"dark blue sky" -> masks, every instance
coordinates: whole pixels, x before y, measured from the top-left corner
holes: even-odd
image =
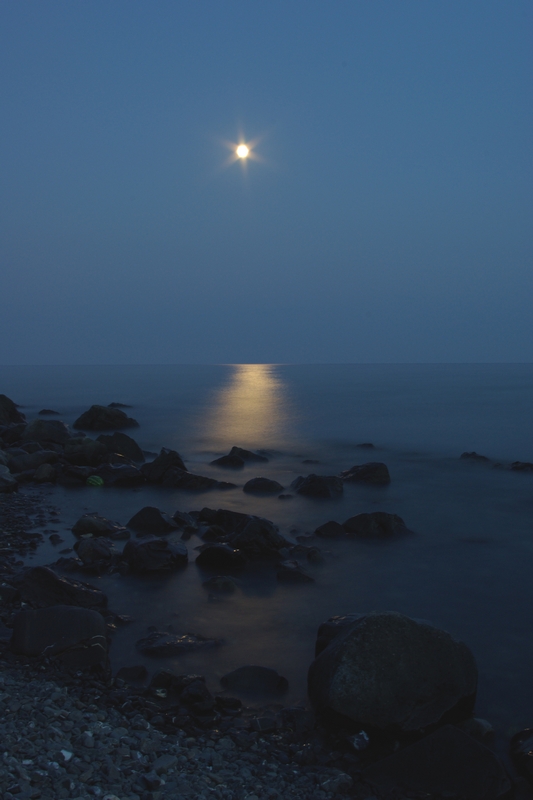
[[[382,362],[437,361],[533,361],[533,339],[531,42],[533,10],[530,0],[447,0],[223,1],[53,0],[4,0],[0,6],[0,151],[0,363]],[[262,137],[255,151],[264,161],[221,168],[229,153],[222,141],[237,141],[240,129],[247,140]]]

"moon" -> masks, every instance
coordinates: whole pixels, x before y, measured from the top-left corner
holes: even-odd
[[[250,152],[250,150],[248,146],[244,144],[240,144],[236,149],[236,154],[238,158],[243,159],[247,158]]]

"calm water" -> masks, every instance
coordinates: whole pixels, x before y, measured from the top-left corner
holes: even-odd
[[[172,577],[143,579],[115,576],[91,580],[109,594],[111,608],[135,616],[135,623],[116,634],[112,647],[113,667],[142,662],[133,645],[149,624],[220,637],[227,643],[217,650],[164,661],[167,667],[204,674],[215,691],[221,674],[249,662],[276,668],[290,680],[289,702],[302,701],[318,623],[334,614],[372,610],[393,610],[429,620],[467,642],[477,657],[480,673],[477,711],[506,734],[533,723],[532,665],[533,661],[533,474],[519,474],[458,460],[462,451],[473,450],[500,461],[533,461],[533,365],[354,365],[300,366],[241,365],[229,366],[73,367],[0,367],[0,390],[24,406],[29,420],[43,407],[56,408],[68,424],[92,403],[129,402],[141,427],[132,433],[144,449],[157,452],[162,445],[179,450],[190,470],[239,483],[237,490],[192,495],[171,490],[49,489],[50,498],[64,510],[59,528],[66,543],[55,549],[46,544],[31,563],[47,563],[57,558],[57,550],[73,543],[68,528],[88,509],[125,522],[143,505],[156,505],[166,511],[225,507],[267,516],[287,535],[309,532],[328,519],[343,521],[352,514],[379,509],[400,514],[414,534],[388,543],[326,542],[326,564],[308,569],[317,580],[313,586],[278,587],[269,568],[243,576],[238,593],[217,603],[210,602],[195,564]],[[247,497],[239,487],[256,474],[274,477],[286,487],[300,473],[334,474],[364,460],[384,460],[389,466],[393,482],[386,489],[347,485],[342,499],[328,501]],[[268,449],[272,455],[269,464],[249,466],[232,477],[207,463],[234,445]],[[355,446],[371,440],[378,449],[370,453]],[[319,466],[302,465],[305,458],[319,459]],[[191,557],[200,541],[194,538],[188,544]],[[144,659],[151,672],[162,664]]]

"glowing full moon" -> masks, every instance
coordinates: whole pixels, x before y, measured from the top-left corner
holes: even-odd
[[[236,149],[236,154],[239,158],[243,159],[247,157],[249,154],[249,148],[244,144],[240,144]]]

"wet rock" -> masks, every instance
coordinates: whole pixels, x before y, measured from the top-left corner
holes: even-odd
[[[11,474],[8,468],[4,465],[0,465],[0,493],[9,493],[17,491],[19,486],[18,482]]]
[[[274,694],[279,695],[287,691],[289,685],[287,679],[279,674],[276,670],[260,666],[243,666],[221,677],[220,682],[224,690],[237,691],[248,693]]]
[[[65,444],[64,451],[65,457],[70,464],[83,466],[98,466],[103,462],[107,454],[106,448],[99,442],[94,440],[89,437],[72,438]]]
[[[527,778],[531,785],[533,785],[533,728],[527,728],[514,735],[511,740],[510,752],[513,763],[520,774]]]
[[[26,427],[26,423],[19,423],[13,424],[3,428],[1,432],[1,439],[8,445],[19,441]]]
[[[25,415],[18,410],[16,404],[4,394],[0,394],[0,425],[9,425],[13,423],[25,423]]]
[[[384,512],[361,513],[346,520],[342,526],[344,530],[350,536],[355,536],[367,538],[385,538],[407,532],[407,529],[402,518],[397,515]]]
[[[77,536],[83,536],[89,534],[93,536],[105,536],[111,538],[122,538],[121,534],[125,532],[129,535],[124,526],[117,522],[108,519],[96,513],[90,513],[82,516],[74,525],[71,530]]]
[[[387,466],[381,462],[371,462],[360,465],[356,465],[341,473],[342,480],[350,482],[359,482],[377,485],[385,485],[391,482],[390,475]]]
[[[24,441],[51,442],[63,445],[70,439],[70,433],[66,424],[58,420],[48,420],[36,419],[28,424],[21,438]]]
[[[326,498],[337,497],[343,493],[343,484],[341,479],[336,476],[324,476],[311,474],[305,477],[300,476],[291,483],[291,487],[299,494],[311,497]]]
[[[490,463],[490,458],[480,455],[477,452],[473,451],[471,452],[463,452],[460,457],[463,460],[469,460],[482,463]]]
[[[146,637],[139,640],[136,644],[137,648],[145,655],[155,657],[164,657],[177,656],[202,649],[212,648],[222,644],[221,640],[210,639],[202,636],[188,633],[181,635],[157,630],[152,632]]]
[[[56,411],[51,409],[48,409],[44,408],[46,409],[41,409],[38,413],[39,415],[46,416],[50,416],[54,415],[59,416],[59,412]]]
[[[198,528],[198,524],[195,518],[190,514],[177,510],[172,516],[172,518],[176,523],[179,529],[184,530],[196,531]]]
[[[284,487],[276,481],[262,477],[257,477],[250,480],[244,485],[243,490],[244,492],[252,494],[276,494],[282,491]]]
[[[138,468],[132,465],[122,464],[105,464],[98,467],[96,473],[103,481],[105,486],[112,487],[133,487],[141,485],[145,483],[145,477]]]
[[[27,453],[24,455],[18,455],[11,458],[9,466],[12,473],[21,473],[30,470],[34,470],[45,463],[49,464],[58,462],[58,456],[56,452],[52,450],[40,450],[33,453]]]
[[[134,419],[130,418],[119,408],[99,405],[92,405],[89,410],[85,412],[75,421],[73,426],[75,429],[90,430],[110,430],[121,429],[131,427],[138,427],[139,423]]]
[[[365,769],[362,774],[363,780],[381,792],[418,792],[422,796],[459,798],[467,800],[502,800],[510,796],[512,784],[502,763],[492,751],[452,725],[446,725],[428,736],[397,751],[392,755]]]
[[[171,488],[177,488],[188,491],[206,491],[212,489],[223,489],[236,488],[234,484],[226,482],[221,482],[205,476],[196,475],[180,469],[175,468],[167,471],[162,482],[163,486]]]
[[[232,535],[230,539],[230,544],[237,548],[249,558],[256,559],[277,557],[278,553],[283,548],[291,545],[279,532],[276,526],[271,522],[265,519],[257,518],[249,521],[241,532]]]
[[[349,614],[333,616],[319,626],[317,634],[317,639],[315,645],[315,657],[319,655],[327,646],[330,642],[348,627],[355,622],[365,617],[365,614]]]
[[[102,610],[107,607],[107,598],[104,593],[88,584],[69,580],[58,576],[49,567],[39,566],[30,569],[23,573],[22,578],[17,581],[23,601],[37,608],[47,607],[57,605],[65,605]]]
[[[146,463],[140,469],[150,483],[162,483],[167,472],[176,468],[182,471],[188,471],[181,457],[177,451],[162,448],[159,454],[152,462]]]
[[[247,514],[226,509],[221,509],[215,510],[205,507],[199,512],[199,520],[208,524],[215,524],[223,528],[228,534],[241,532],[251,520],[258,518],[253,515]]]
[[[56,471],[51,464],[45,463],[40,466],[35,470],[34,477],[35,482],[40,483],[51,483],[55,482],[56,476]]]
[[[106,448],[109,453],[116,453],[124,456],[134,462],[142,463],[146,461],[143,452],[135,440],[122,432],[116,432],[111,435],[106,435],[102,434],[97,437],[97,441],[101,443]]]
[[[244,467],[245,463],[244,459],[237,455],[225,455],[210,462],[213,465],[226,468],[235,469],[241,469]]]
[[[188,559],[187,547],[182,542],[171,542],[161,538],[152,537],[141,540],[129,540],[126,544],[122,556],[129,566],[132,572],[142,573],[174,570],[186,566]]]
[[[318,564],[325,564],[325,559],[322,553],[319,548],[315,547],[309,547],[307,550],[306,557],[309,563],[317,565]]]
[[[229,456],[237,456],[244,460],[250,462],[268,462],[268,458],[264,455],[247,450],[239,447],[233,446],[230,451]]]
[[[168,533],[178,529],[178,525],[171,516],[155,507],[148,506],[143,508],[132,517],[127,523],[127,527],[142,533]]]
[[[203,582],[203,585],[207,590],[224,593],[233,593],[237,589],[237,585],[231,577],[227,576],[214,576]]]
[[[277,572],[277,581],[285,583],[311,583],[315,580],[303,570],[297,561],[293,560],[284,560],[279,566]]]
[[[68,605],[56,605],[36,610],[24,610],[18,613],[14,619],[11,647],[14,652],[29,656],[45,655],[50,658],[57,657],[72,667],[84,667],[105,662],[107,655],[107,646],[105,622],[101,614],[96,611],[85,608],[78,608]]]
[[[533,472],[533,463],[529,462],[525,462],[515,461],[510,466],[511,471],[529,472]]]
[[[320,526],[314,531],[314,535],[323,538],[345,538],[346,535],[345,530],[341,524],[335,521],[328,521]]]
[[[111,543],[102,537],[92,538],[86,539],[82,539],[74,544],[74,549],[84,565],[88,566],[101,565],[109,565],[112,561],[115,551]]]
[[[209,525],[206,529],[201,535],[202,539],[207,542],[214,542],[225,541],[228,539],[228,535],[223,528],[217,525]]]
[[[240,551],[226,544],[221,544],[215,543],[205,545],[199,554],[196,559],[196,563],[199,567],[216,570],[230,570],[241,569],[247,564],[246,559]]]
[[[137,683],[144,682],[148,676],[148,671],[144,665],[133,665],[135,666],[124,667],[120,668],[115,677],[128,683]]]
[[[393,612],[372,612],[343,627],[310,666],[308,677],[309,696],[316,710],[326,715],[332,712],[348,717],[364,729],[373,729],[401,735],[413,733],[437,724],[444,718],[453,721],[468,718],[473,710],[477,685],[477,669],[473,655],[464,643],[456,641],[446,632]]]

